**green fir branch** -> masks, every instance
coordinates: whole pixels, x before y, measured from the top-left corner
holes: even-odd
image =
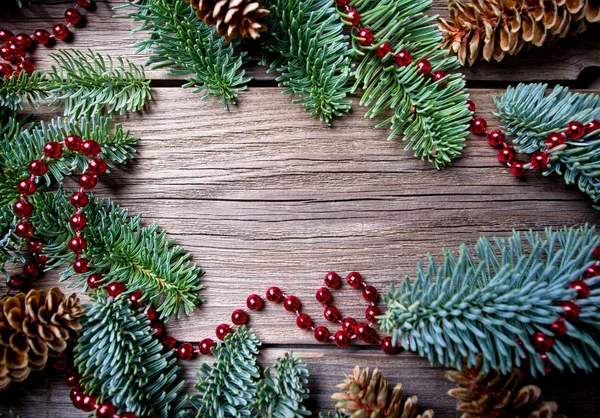
[[[14,111],[23,109],[25,102],[32,108],[38,107],[40,103],[46,100],[48,96],[47,87],[47,83],[42,73],[38,71],[34,71],[30,76],[25,71],[21,71],[18,75],[14,75],[10,77],[4,77],[0,79],[0,106]]]
[[[201,301],[198,292],[203,286],[198,281],[204,272],[190,261],[190,255],[184,252],[183,248],[175,245],[173,240],[167,238],[165,230],[160,232],[157,224],[146,227],[141,227],[141,216],[130,218],[128,212],[112,202],[96,199],[90,195],[90,201],[83,211],[87,218],[85,238],[87,242],[87,249],[83,251],[82,256],[89,260],[91,269],[83,275],[76,274],[72,266],[75,256],[66,245],[74,233],[69,224],[73,209],[67,194],[62,188],[55,194],[45,193],[34,196],[33,203],[35,210],[31,218],[37,234],[44,238],[46,243],[42,252],[50,258],[48,268],[55,268],[65,263],[69,266],[61,272],[61,281],[72,279],[72,286],[87,288],[86,278],[93,273],[102,273],[104,286],[112,282],[121,282],[125,284],[129,293],[138,290],[144,294],[143,300],[156,306],[162,319],[166,320],[173,315],[180,317],[184,314],[190,314]]]
[[[549,326],[558,319],[563,309],[559,302],[574,300],[577,291],[568,287],[571,282],[581,278],[586,269],[594,264],[593,251],[600,242],[594,227],[584,226],[553,231],[549,228],[542,234],[532,232],[520,233],[516,232],[508,239],[494,238],[491,242],[484,237],[478,240],[473,256],[464,244],[456,255],[445,249],[443,263],[438,265],[430,254],[427,266],[419,265],[415,280],[412,284],[407,277],[400,289],[392,288],[385,298],[389,310],[381,317],[381,330],[393,333],[393,338],[405,348],[449,367],[470,367],[476,364],[478,353],[483,355],[483,372],[496,368],[507,374],[514,366],[525,366],[524,358],[528,361],[533,375],[546,373],[542,358],[529,339],[537,331],[552,337]],[[589,298],[576,300],[582,311],[577,321],[567,322],[567,335],[556,339],[547,354],[555,369],[590,372],[600,365],[600,276],[587,280],[592,290]]]
[[[343,24],[336,17],[334,8],[330,0],[269,0],[266,4],[271,12],[266,18],[269,33],[262,45],[273,54],[274,58],[269,69],[281,73],[277,80],[280,86],[289,88],[283,93],[292,93],[300,98],[293,101],[302,104],[307,111],[329,124],[334,116],[339,116],[350,111],[351,101],[345,98],[351,89],[347,86],[351,71],[352,50],[348,42],[348,37],[342,33]]]
[[[229,103],[235,104],[239,93],[247,88],[247,84],[250,79],[241,68],[246,52],[237,52],[233,50],[238,44],[238,40],[228,45],[223,38],[215,33],[215,28],[206,26],[203,21],[198,19],[189,3],[181,0],[142,0],[138,2],[131,2],[121,7],[134,7],[128,16],[141,25],[133,31],[150,31],[149,38],[138,43],[136,52],[149,51],[151,55],[147,63],[153,69],[169,67],[170,74],[188,76],[184,87],[195,87],[194,92],[205,92],[204,100],[215,95],[227,109]]]
[[[520,84],[515,87],[509,87],[505,93],[494,99],[503,127],[507,134],[516,136],[513,142],[519,152],[532,153],[544,149],[546,137],[552,132],[563,132],[570,121],[578,121],[586,124],[595,119],[600,119],[600,95],[594,94],[570,93],[567,87],[557,86],[546,96],[547,84]],[[576,184],[581,191],[589,195],[598,209],[600,201],[600,131],[597,130],[586,135],[578,141],[569,141],[564,145],[558,146],[549,150],[550,162],[542,174],[546,176],[556,173],[563,176],[566,184]]]
[[[417,63],[422,57],[428,59],[434,70],[442,70],[448,73],[459,68],[459,63],[455,56],[449,56],[448,52],[439,48],[442,36],[436,25],[436,17],[424,14],[431,8],[431,0],[350,0],[350,7],[360,11],[362,26],[372,30],[376,43],[369,47],[358,46],[358,37],[354,32],[352,42],[357,55],[362,56],[355,72],[356,81],[351,93],[363,88],[363,94],[360,104],[370,108],[365,115],[371,118],[380,117],[384,119],[376,127],[390,126],[391,132],[388,139],[392,139],[403,132],[406,149],[414,151],[415,156],[433,163],[438,169],[459,156],[463,148],[472,116],[466,105],[467,96],[463,74],[448,74],[443,80],[448,84],[441,86],[430,77],[418,74]],[[403,49],[409,50],[413,59],[412,63],[403,67],[395,65],[393,55]],[[390,42],[394,49],[381,60],[374,51],[384,42]],[[343,19],[348,17],[340,12]]]
[[[147,416],[156,415],[162,418],[182,416],[178,406],[174,406],[178,392],[185,383],[178,378],[180,369],[177,365],[172,350],[165,350],[159,340],[153,336],[150,322],[145,314],[132,308],[131,304],[124,294],[116,298],[108,297],[104,291],[100,291],[92,299],[92,304],[87,306],[82,321],[83,331],[74,350],[74,363],[81,377],[80,383],[88,393],[98,396],[98,403],[109,402],[116,406],[118,413],[130,412],[139,416]]]

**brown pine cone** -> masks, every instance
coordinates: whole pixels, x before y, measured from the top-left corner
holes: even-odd
[[[514,55],[524,49],[528,49],[532,46],[541,46],[545,43],[551,44],[558,39],[585,31],[589,22],[600,22],[600,1],[596,0],[449,0],[450,20],[440,19],[439,27],[445,37],[441,45],[457,55],[462,65],[472,65],[480,56],[487,61],[495,60],[500,61],[507,55]]]
[[[66,297],[58,288],[54,287],[47,291],[30,290],[27,294],[21,293],[14,296],[6,296],[0,300],[0,390],[7,388],[12,381],[18,382],[26,379],[31,370],[42,370],[45,366],[49,357],[56,357],[67,348],[67,343],[77,337],[77,333],[81,328],[78,318],[82,315],[83,310],[79,300],[75,294]]]
[[[239,38],[250,37],[257,40],[260,36],[260,33],[267,30],[266,26],[258,21],[270,13],[269,10],[261,6],[258,0],[188,0],[196,11],[197,16],[205,22],[209,26],[214,25],[217,34],[224,37],[228,43],[235,38]]]
[[[477,365],[469,369],[461,371],[456,370],[446,372],[445,377],[449,380],[456,383],[458,387],[448,391],[448,395],[458,400],[457,411],[463,412],[462,418],[476,418],[480,417],[495,418],[567,418],[563,415],[557,414],[558,405],[554,402],[548,402],[540,400],[541,390],[538,386],[531,384],[524,384],[522,374],[519,369],[515,367],[510,374],[503,375],[497,370],[492,370],[487,373],[483,373],[481,367],[481,356]]]
[[[341,412],[349,415],[353,418],[434,418],[434,411],[428,410],[421,415],[417,414],[418,404],[418,396],[412,396],[403,401],[403,384],[397,384],[389,398],[388,385],[378,369],[374,370],[370,380],[368,367],[362,370],[356,365],[352,375],[346,375],[345,381],[337,387],[342,391],[332,395],[332,399],[338,401],[335,407]]]

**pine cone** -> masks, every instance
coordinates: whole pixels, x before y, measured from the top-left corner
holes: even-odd
[[[403,401],[403,385],[397,384],[388,400],[388,385],[378,369],[374,370],[370,380],[368,367],[362,370],[356,366],[352,375],[346,375],[345,381],[337,387],[343,391],[332,395],[332,399],[338,401],[335,408],[345,414],[351,415],[351,418],[434,418],[433,410],[427,410],[421,415],[417,415],[418,403],[418,396],[412,396]]]
[[[266,31],[267,27],[258,20],[270,13],[269,10],[261,6],[258,0],[188,0],[196,11],[197,16],[205,22],[209,26],[215,25],[216,33],[221,36],[224,36],[228,43],[235,38],[250,37],[257,40],[260,36],[260,32]]]
[[[74,293],[67,298],[58,288],[54,287],[47,291],[30,290],[27,294],[21,293],[14,296],[6,296],[0,300],[0,390],[7,388],[12,381],[18,382],[26,379],[31,370],[43,370],[49,357],[56,357],[66,349],[68,341],[76,338],[77,332],[82,328],[77,319],[82,315],[82,308],[79,300]]]
[[[551,44],[558,39],[585,31],[587,27],[587,22],[600,22],[600,1],[594,0],[449,0],[450,21],[442,19],[438,25],[444,36],[442,47],[448,49],[457,55],[462,65],[472,65],[481,54],[483,59],[500,61],[507,55],[515,55],[523,49],[528,49],[532,46],[541,46],[545,43]]]
[[[538,386],[531,384],[524,384],[522,374],[519,369],[515,367],[510,374],[502,375],[497,369],[484,374],[481,369],[481,356],[477,365],[469,369],[461,371],[456,370],[446,372],[445,376],[448,380],[457,383],[459,387],[448,391],[448,395],[458,400],[457,410],[463,413],[462,418],[474,418],[478,417],[495,418],[554,418],[565,417],[556,413],[558,407],[555,402],[547,402],[539,399],[541,395],[541,390]]]

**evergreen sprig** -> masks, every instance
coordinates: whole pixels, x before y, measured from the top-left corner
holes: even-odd
[[[523,366],[526,358],[533,374],[545,374],[543,360],[530,340],[534,333],[540,331],[552,337],[549,326],[556,321],[563,310],[559,302],[574,300],[577,291],[568,287],[573,280],[580,279],[585,270],[594,264],[593,251],[600,242],[593,227],[586,226],[579,228],[564,228],[558,231],[546,230],[544,235],[530,231],[522,234],[515,231],[509,239],[494,238],[491,243],[486,237],[478,239],[473,257],[465,245],[460,247],[457,255],[445,249],[443,263],[439,266],[430,254],[427,266],[419,265],[415,281],[411,284],[407,277],[400,289],[392,288],[385,298],[389,309],[381,318],[382,330],[393,333],[393,338],[404,347],[441,364],[459,368],[475,366],[479,352],[483,357],[483,372],[496,368],[507,374],[514,366]],[[589,298],[576,300],[581,310],[578,321],[567,322],[568,331],[565,337],[555,339],[551,349],[546,353],[556,370],[581,370],[588,372],[600,366],[600,276],[587,280],[592,290]]]
[[[198,19],[189,3],[179,0],[142,0],[138,2],[130,2],[124,6],[135,8],[127,15],[141,25],[133,32],[150,31],[149,38],[138,43],[136,52],[149,51],[151,55],[147,64],[153,68],[173,67],[168,70],[172,75],[186,75],[188,81],[183,87],[195,87],[195,92],[206,92],[204,99],[214,96],[218,97],[226,109],[229,103],[235,104],[239,93],[247,88],[246,84],[250,79],[241,68],[246,52],[237,52],[233,49],[238,45],[238,41],[227,44],[223,38],[215,33],[215,28],[206,26],[203,21]]]
[[[348,37],[342,33],[343,25],[336,17],[334,8],[330,0],[270,0],[265,4],[271,12],[266,18],[269,33],[263,43],[264,47],[274,55],[269,70],[281,73],[277,80],[280,86],[289,87],[283,93],[292,93],[300,97],[294,103],[301,103],[309,113],[318,115],[320,119],[331,125],[332,117],[347,113],[350,109],[351,101],[345,98],[351,89],[347,86],[351,71],[352,50],[348,42]]]
[[[158,415],[162,418],[183,416],[178,405],[173,405],[184,382],[178,379],[179,370],[172,350],[165,350],[158,339],[154,337],[147,316],[140,311],[132,308],[125,294],[115,298],[108,298],[104,291],[100,291],[92,299],[92,304],[87,306],[82,322],[83,330],[74,351],[74,363],[81,377],[80,382],[87,392],[98,396],[98,403],[107,401],[115,405],[118,413],[130,412],[140,416]]]
[[[308,397],[307,381],[308,371],[303,361],[288,354],[278,360],[274,367],[275,375],[271,377],[271,372],[267,369],[263,380],[259,380],[261,375],[256,358],[260,344],[253,331],[242,326],[234,333],[227,336],[223,342],[218,342],[212,351],[217,361],[211,365],[204,363],[197,374],[198,382],[196,386],[197,393],[188,397],[190,404],[196,411],[196,418],[254,417],[252,418],[300,418],[311,414],[300,404]]]
[[[436,17],[424,14],[431,8],[431,0],[350,0],[350,6],[360,11],[362,26],[372,30],[376,43],[369,47],[359,46],[356,32],[351,36],[355,53],[361,57],[355,72],[356,81],[351,93],[363,88],[361,105],[370,107],[366,114],[369,118],[382,117],[383,121],[378,124],[378,128],[390,125],[391,132],[389,140],[403,132],[403,140],[407,142],[406,148],[414,151],[415,156],[433,163],[439,168],[450,163],[452,159],[457,158],[463,148],[472,116],[466,105],[467,96],[464,75],[457,73],[449,74],[444,77],[445,86],[441,86],[430,77],[418,74],[417,61],[427,57],[434,70],[442,70],[448,73],[460,67],[458,60],[439,47],[442,37],[436,23]],[[391,42],[394,54],[405,48],[412,54],[413,62],[403,67],[395,65],[393,54],[387,54],[382,60],[375,52],[376,48],[384,42]],[[339,12],[344,20],[350,18],[343,12]]]
[[[600,95],[594,94],[570,93],[567,87],[557,86],[546,96],[547,84],[520,84],[515,87],[509,87],[505,93],[494,99],[503,127],[508,135],[515,135],[513,142],[519,152],[533,153],[544,148],[546,138],[550,132],[562,132],[570,121],[578,121],[585,124],[594,119],[600,119]],[[600,170],[598,169],[600,160],[600,131],[596,130],[586,135],[578,141],[569,141],[564,145],[558,146],[549,150],[550,162],[542,174],[546,176],[556,173],[563,176],[566,184],[577,184],[580,190],[590,196],[596,205],[600,200]]]
[[[86,234],[87,248],[81,255],[89,260],[92,267],[85,275],[79,275],[75,273],[72,266],[75,256],[66,245],[69,239],[74,233],[69,224],[70,216],[74,213],[67,194],[63,189],[59,189],[56,194],[46,193],[34,196],[33,203],[35,210],[31,218],[37,234],[45,238],[43,253],[49,257],[48,268],[54,268],[65,263],[69,265],[61,274],[61,281],[73,279],[72,285],[87,288],[86,278],[93,273],[102,273],[104,286],[112,282],[121,282],[127,285],[128,292],[139,290],[144,294],[144,300],[155,305],[162,319],[166,320],[173,315],[180,317],[184,314],[190,314],[201,301],[198,292],[203,286],[198,281],[203,273],[201,269],[190,262],[190,255],[184,252],[183,248],[175,245],[174,240],[167,238],[166,231],[160,231],[157,223],[147,227],[141,227],[141,216],[129,217],[129,213],[110,201],[97,199],[90,195],[90,201],[83,211],[87,218]]]
[[[23,109],[24,101],[32,108],[38,107],[40,103],[47,99],[48,95],[46,87],[47,83],[43,75],[39,71],[35,71],[29,76],[26,71],[21,71],[18,75],[14,75],[10,77],[4,77],[0,79],[0,107],[6,108],[13,111],[19,110]]]

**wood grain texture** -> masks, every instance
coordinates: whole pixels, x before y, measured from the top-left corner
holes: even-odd
[[[195,342],[213,334],[215,325],[228,321],[232,309],[243,307],[248,293],[262,293],[272,284],[300,297],[306,311],[320,324],[326,323],[313,296],[327,271],[360,271],[381,290],[415,272],[428,251],[439,257],[443,248],[457,249],[462,241],[472,246],[480,235],[509,236],[511,230],[597,223],[600,218],[587,197],[558,177],[545,178],[534,174],[518,180],[496,161],[495,152],[482,137],[469,137],[463,158],[441,172],[411,156],[401,141],[386,141],[387,131],[373,129],[376,122],[362,117],[365,111],[355,103],[353,114],[337,120],[331,129],[305,113],[277,88],[251,88],[240,96],[239,105],[225,112],[216,100],[203,101],[189,90],[167,87],[153,89],[153,100],[145,113],[116,118],[141,139],[136,159],[128,166],[102,178],[96,193],[115,200],[133,213],[143,212],[145,225],[156,222],[192,254],[194,261],[207,271],[203,279],[205,303],[190,317],[169,322],[167,331],[178,339]],[[262,364],[269,365],[285,351],[293,350],[306,360],[311,373],[311,409],[331,410],[334,387],[356,364],[381,368],[391,384],[402,380],[409,395],[418,394],[424,408],[434,408],[438,417],[457,417],[453,401],[443,394],[451,386],[441,378],[444,371],[411,354],[384,356],[378,348],[361,345],[342,352],[330,346],[317,345],[311,335],[296,329],[293,315],[270,303],[259,313],[251,313],[251,324],[266,346],[262,351]],[[576,80],[584,70],[599,66],[599,37],[594,32],[562,41],[556,46],[528,52],[497,65],[480,65],[465,71],[469,80],[499,82],[538,80]],[[0,413],[13,408],[25,417],[82,417],[71,405],[61,375],[50,372],[40,374],[0,394]],[[135,56],[130,45],[144,35],[130,35],[131,21],[111,19],[111,7],[120,2],[102,0],[69,46],[129,57],[142,65],[146,56]],[[556,400],[569,417],[600,417],[600,385],[597,374],[589,376],[552,376],[542,382],[546,399]],[[0,13],[0,26],[19,31],[51,26],[72,1],[56,0],[11,14]],[[365,306],[356,292],[346,288],[334,293],[336,303],[347,316],[362,317]],[[491,115],[493,95],[501,90],[473,89],[472,94],[481,116],[487,117],[492,128],[499,124]],[[182,363],[190,392],[195,370],[205,358]],[[157,85],[172,85],[163,71],[146,71]],[[271,80],[253,60],[247,70],[259,80]],[[48,68],[47,51],[40,49],[33,54],[37,66]],[[42,288],[56,284],[57,274],[50,271],[37,285]],[[435,0],[434,12],[445,12],[445,0]],[[38,115],[46,120],[58,114],[43,109]]]

